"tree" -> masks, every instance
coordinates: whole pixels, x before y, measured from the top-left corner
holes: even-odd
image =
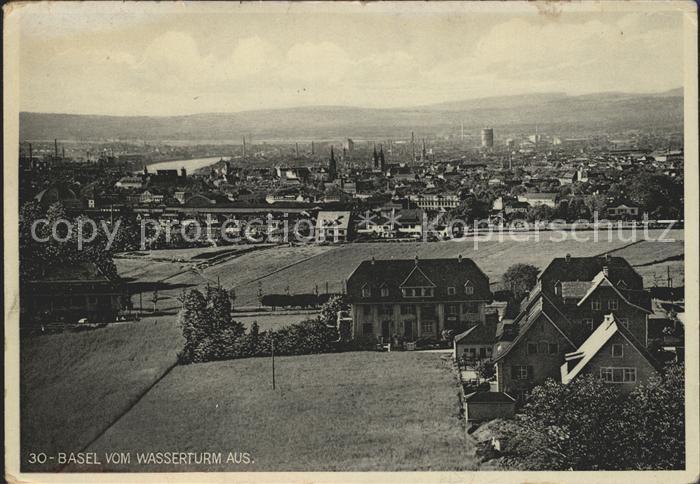
[[[592,217],[597,213],[598,218],[605,218],[605,212],[607,205],[607,201],[605,196],[601,195],[596,195],[592,194],[590,195],[586,195],[583,200],[584,204]]]
[[[616,387],[604,383],[601,379],[585,374],[566,385],[550,379],[534,389],[518,420],[517,430],[511,438],[516,458],[531,470],[592,470],[616,468],[619,457],[616,442],[620,429],[621,396]]]
[[[490,205],[484,201],[480,200],[473,196],[470,196],[461,202],[454,212],[459,219],[469,224],[473,223],[474,221],[483,220],[489,217],[489,213]]]
[[[622,412],[620,418],[624,424],[619,444],[621,448],[627,449],[624,459],[627,467],[637,469],[685,469],[685,392],[684,365],[670,364],[658,375],[653,376],[648,383],[640,386],[630,394],[629,399]]]
[[[516,300],[522,299],[536,284],[539,271],[537,267],[526,264],[519,263],[510,266],[504,274],[502,279],[503,281],[503,285],[512,292]]]
[[[510,441],[509,455],[517,467],[533,470],[670,470],[685,468],[684,365],[672,364],[629,394],[622,393],[616,385],[610,385],[593,375],[581,375],[567,385],[550,379],[532,390],[532,394],[512,427],[508,429]]]
[[[493,361],[489,359],[485,360],[479,360],[476,365],[475,370],[479,376],[481,378],[485,380],[489,380],[495,376],[495,370]]]
[[[157,308],[157,304],[160,299],[159,293],[158,292],[156,288],[152,293],[151,300],[153,304],[153,312],[156,312]]]

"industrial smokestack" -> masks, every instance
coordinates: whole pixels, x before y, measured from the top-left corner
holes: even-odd
[[[415,143],[414,132],[411,132],[411,140],[412,158],[411,162],[415,161]]]

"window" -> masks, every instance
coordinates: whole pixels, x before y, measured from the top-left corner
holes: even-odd
[[[367,298],[371,296],[371,292],[369,286],[366,285],[362,287],[362,296],[363,298]]]
[[[533,342],[528,342],[527,347],[527,353],[530,354],[537,354],[538,347],[537,343]]]
[[[629,319],[625,318],[621,318],[620,321],[620,322],[622,325],[624,327],[629,330]]]
[[[471,281],[467,281],[464,286],[466,295],[473,295],[474,293],[474,287]]]
[[[627,368],[605,367],[600,368],[600,375],[604,382],[609,383],[636,383],[636,368]]]
[[[434,288],[402,288],[402,292],[404,297],[410,298],[421,297],[421,296],[426,297],[434,297]]]
[[[555,295],[560,296],[561,296],[562,292],[562,285],[560,281],[557,281],[554,285],[554,289]]]
[[[598,300],[595,300],[591,301],[591,310],[596,311],[602,310],[601,309],[601,302]]]
[[[539,347],[538,349],[541,354],[547,354],[548,352],[549,345],[547,341],[542,341],[539,343]]]
[[[393,313],[393,309],[392,305],[381,305],[380,308],[380,314],[383,315],[392,315]]]
[[[421,314],[423,318],[431,319],[435,318],[436,313],[435,306],[431,305],[423,305],[421,308]]]
[[[474,314],[479,313],[479,304],[475,302],[466,302],[468,303],[463,303],[462,308],[463,313]]]
[[[451,286],[447,288],[447,294],[450,295],[455,295],[456,293],[456,288]]]
[[[486,352],[487,348],[483,347],[482,346],[479,350],[479,354],[480,358],[484,359],[487,357],[487,353]]]
[[[622,358],[623,356],[623,345],[621,344],[613,344],[612,347],[612,356],[618,358]]]
[[[388,297],[389,295],[389,291],[388,287],[383,287],[380,289],[380,293],[381,297]]]
[[[372,335],[373,333],[373,324],[371,323],[364,323],[362,327],[363,336],[364,335]]]
[[[432,321],[422,321],[422,332],[425,333],[432,333],[434,330],[434,326]]]
[[[370,305],[367,305],[363,306],[363,313],[365,317],[370,317],[372,314],[372,308]]]
[[[593,329],[593,319],[588,318],[584,318],[582,322],[584,323],[582,324],[588,328],[588,329],[592,331]]]
[[[404,315],[415,315],[416,313],[416,306],[411,304],[402,304],[401,307],[401,314]]]
[[[616,299],[609,299],[607,305],[609,310],[617,310],[618,308],[618,300]]]
[[[447,312],[449,316],[456,316],[458,313],[458,306],[455,304],[448,304],[447,307]]]
[[[550,343],[549,346],[549,354],[551,355],[555,355],[559,353],[559,347],[557,343]]]
[[[514,380],[525,380],[532,379],[533,375],[532,366],[519,365],[515,365],[511,367],[511,375]]]

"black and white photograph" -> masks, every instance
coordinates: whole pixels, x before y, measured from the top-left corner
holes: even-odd
[[[4,6],[5,463],[7,482],[457,482],[692,482],[698,478],[698,302],[697,5],[692,2],[47,2],[10,2]]]

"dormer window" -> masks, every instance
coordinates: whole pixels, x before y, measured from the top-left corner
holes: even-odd
[[[447,288],[447,294],[451,296],[456,294],[456,288],[451,286]]]
[[[384,286],[380,288],[380,293],[381,297],[388,297],[389,295],[389,288],[385,286]]]
[[[467,281],[464,285],[465,294],[468,295],[473,295],[474,293],[474,287],[471,281]]]
[[[403,296],[407,298],[430,297],[434,297],[434,288],[430,287],[406,287],[402,288],[402,292]]]
[[[555,295],[560,296],[562,295],[562,285],[560,281],[557,281],[554,285],[554,289]]]
[[[362,297],[365,298],[369,298],[371,295],[371,291],[369,286],[365,284],[362,288],[361,293],[362,291]]]

